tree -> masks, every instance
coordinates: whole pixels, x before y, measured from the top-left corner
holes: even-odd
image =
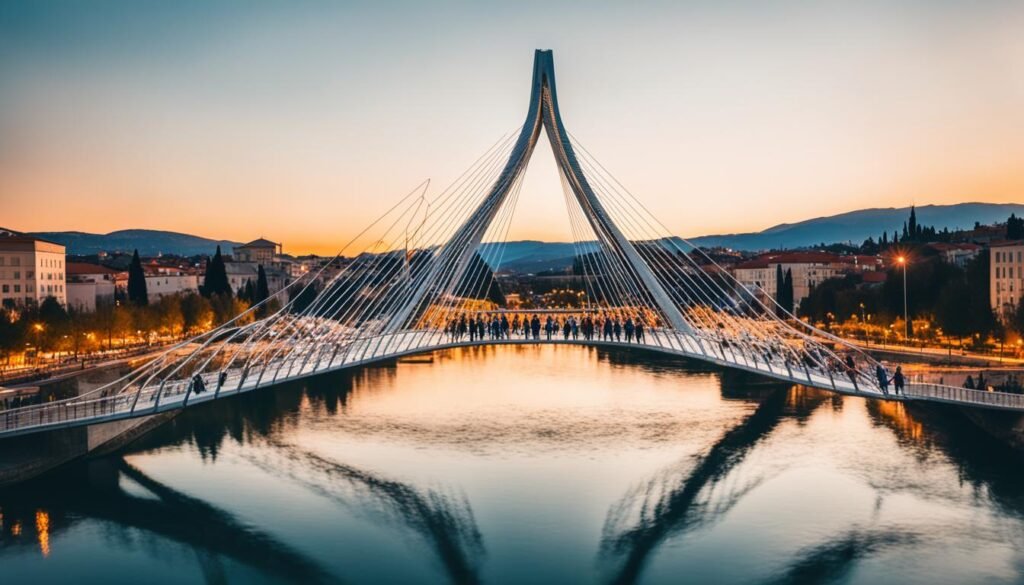
[[[138,307],[133,312],[133,318],[134,324],[138,331],[141,331],[147,343],[151,341],[153,334],[157,333],[160,327],[160,318],[156,307],[148,307]]]
[[[784,278],[785,304],[784,306],[787,313],[792,311],[794,307],[794,303],[795,299],[793,277],[791,269],[787,269]]]
[[[134,316],[128,305],[115,307],[113,315],[112,333],[120,337],[122,344],[122,348],[127,342],[127,337],[136,329]]]
[[[44,325],[44,332],[42,336],[43,343],[46,348],[51,350],[56,348],[59,341],[65,333],[69,320],[68,314],[64,308],[56,298],[51,296],[45,298],[43,302],[39,305],[37,319]]]
[[[137,249],[136,249],[129,265],[127,290],[128,294],[128,300],[133,304],[137,306],[144,306],[148,305],[148,296],[145,275]]]
[[[102,337],[106,339],[107,349],[110,350],[112,346],[112,339],[114,330],[116,306],[111,303],[99,303],[94,316],[94,322],[98,330],[102,333]]]
[[[209,298],[215,295],[225,295],[231,298],[232,292],[231,287],[226,273],[226,269],[221,252],[220,246],[218,245],[214,256],[207,263],[203,286],[201,288],[201,292],[205,297]]]
[[[243,285],[238,290],[236,294],[238,299],[246,302],[252,304],[255,294],[255,290],[251,279],[247,279]]]
[[[1024,218],[1018,218],[1012,213],[1007,222],[1006,238],[1009,240],[1019,240],[1024,239]]]
[[[996,330],[998,326],[998,322],[990,304],[990,277],[989,273],[990,267],[990,250],[983,250],[968,264],[965,272],[966,282],[970,291],[969,301],[965,306],[970,320],[972,331],[986,335]]]
[[[785,313],[787,309],[785,300],[784,285],[784,275],[781,264],[776,264],[776,270],[775,281],[776,285],[775,298],[777,304],[776,311],[778,317],[784,317]]]
[[[964,308],[969,306],[971,302],[971,291],[965,279],[956,279],[948,282],[940,292],[935,307],[935,316],[937,321],[947,334],[954,336],[960,339],[973,333],[970,313]]]
[[[1016,305],[1010,316],[1008,324],[1010,328],[1019,333],[1024,332],[1024,301]]]
[[[920,229],[917,223],[915,207],[912,205],[908,222],[905,226],[906,233],[909,233],[911,240],[918,240],[920,235]]]
[[[184,319],[180,297],[176,295],[168,295],[161,298],[156,306],[156,317],[160,329],[165,331],[173,337],[179,335],[184,335]]]
[[[193,293],[189,293],[181,297],[180,301],[184,331],[186,335],[211,327],[214,316],[213,310],[209,301],[201,295]]]
[[[257,318],[264,318],[268,313],[268,304],[263,302],[269,298],[269,288],[265,271],[262,265],[258,265],[258,272],[256,284],[254,288],[251,303],[253,306],[262,303],[257,309]]]
[[[8,362],[11,354],[23,349],[25,341],[24,330],[16,321],[14,316],[14,312],[6,308],[0,308],[0,352],[4,357],[5,362]]]
[[[315,300],[320,293],[317,280],[299,288],[294,288],[290,294],[295,295],[290,308],[291,312],[296,313],[300,313],[307,309]]]

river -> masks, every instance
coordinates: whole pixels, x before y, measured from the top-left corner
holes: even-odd
[[[919,409],[774,384],[644,352],[543,345],[465,348],[316,379],[192,408],[115,456],[76,464],[0,493],[0,578],[5,583],[832,583],[1008,583],[1024,581],[1024,471],[1020,454],[978,430],[952,409],[933,406]]]

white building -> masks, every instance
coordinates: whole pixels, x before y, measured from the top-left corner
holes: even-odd
[[[63,305],[67,303],[65,281],[65,246],[19,233],[0,229],[0,302],[5,304],[22,305],[29,303],[40,303],[48,297],[53,297]]]
[[[83,312],[95,312],[97,306],[114,303],[116,286],[119,274],[117,270],[95,264],[74,262],[67,262],[66,267],[67,304],[68,308]]]
[[[199,279],[195,271],[177,266],[166,266],[153,261],[143,266],[145,275],[147,295],[149,301],[154,302],[162,297],[182,294],[192,292],[198,292]]]
[[[258,239],[233,249],[232,254],[232,259],[236,262],[250,262],[267,266],[271,265],[278,256],[282,254],[282,245],[263,238]]]
[[[258,279],[259,264],[251,262],[226,262],[225,267],[229,283],[233,292],[237,294],[245,285],[247,281],[251,281],[254,286]],[[269,294],[273,294],[279,291],[289,284],[292,280],[288,273],[278,268],[268,266],[264,266],[268,287]]]
[[[951,264],[963,269],[978,255],[982,248],[980,245],[969,243],[931,243],[927,246],[936,251],[946,263]]]
[[[990,277],[990,305],[998,317],[1005,320],[1015,309],[1021,301],[1022,289],[1024,285],[1024,242],[1011,242],[1003,244],[996,244],[991,247]]]
[[[760,295],[763,301],[777,298],[778,283],[777,278],[779,265],[783,274],[792,271],[794,307],[786,307],[787,310],[795,311],[801,301],[809,295],[813,288],[825,280],[853,272],[872,272],[882,268],[882,259],[876,256],[854,255],[841,255],[825,252],[809,251],[811,252],[791,252],[769,253],[736,265],[731,270],[737,281],[749,290]]]

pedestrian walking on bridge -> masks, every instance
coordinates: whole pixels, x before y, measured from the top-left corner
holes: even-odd
[[[897,366],[892,381],[894,385],[894,394],[899,395],[904,394],[905,381],[905,377],[902,371],[901,366]]]

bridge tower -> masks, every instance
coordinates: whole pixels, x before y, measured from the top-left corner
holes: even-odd
[[[644,288],[651,303],[656,307],[665,321],[679,332],[690,333],[692,328],[650,267],[615,223],[591,187],[580,165],[562,120],[558,105],[552,50],[536,50],[533,77],[527,117],[507,162],[487,196],[438,253],[438,261],[418,279],[419,286],[413,286],[408,302],[394,314],[386,329],[389,333],[401,330],[413,324],[430,304],[434,292],[429,284],[436,282],[438,273],[448,266],[453,266],[456,279],[465,273],[482,239],[517,180],[525,171],[535,148],[542,127],[547,133],[559,170],[566,180],[598,240],[613,255],[624,260],[623,265]]]

